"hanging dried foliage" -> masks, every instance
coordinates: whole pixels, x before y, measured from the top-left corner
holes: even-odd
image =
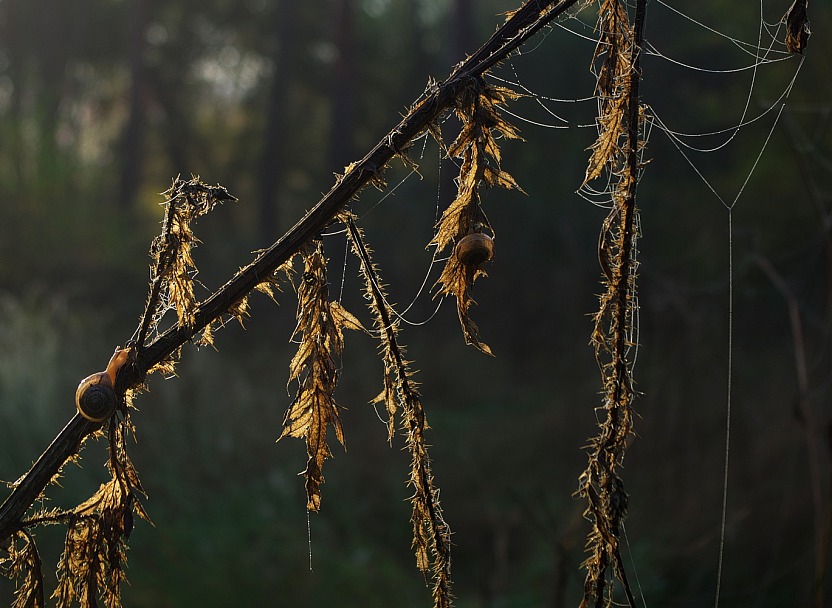
[[[112,478],[100,486],[99,490],[68,513],[55,515],[68,524],[64,550],[58,565],[58,586],[53,594],[60,608],[69,608],[75,600],[82,606],[96,606],[96,597],[101,597],[108,608],[121,607],[121,584],[126,581],[126,556],[127,542],[134,526],[134,514],[151,522],[139,499],[145,495],[137,472],[126,451],[126,438],[133,428],[128,418],[112,424],[110,431],[110,458],[107,465]]]
[[[604,418],[599,420],[599,434],[590,441],[588,466],[580,477],[578,494],[587,500],[585,515],[593,524],[587,540],[588,556],[583,565],[587,571],[582,606],[612,605],[612,578],[620,580],[631,607],[636,604],[621,560],[619,548],[620,529],[627,512],[628,498],[618,472],[632,428],[632,402],[635,396],[631,365],[631,349],[635,346],[634,331],[638,305],[636,296],[638,217],[635,196],[643,144],[640,140],[641,114],[638,104],[639,59],[644,13],[644,0],[639,0],[632,26],[625,5],[619,0],[606,0],[601,4],[598,26],[600,37],[595,57],[604,59],[597,76],[597,94],[600,99],[599,136],[592,148],[585,183],[607,172],[611,177],[610,211],[601,228],[598,251],[604,289],[600,299],[591,340],[602,377]]]
[[[359,321],[328,295],[325,260],[319,234],[336,217],[346,224],[353,251],[358,256],[383,358],[383,389],[375,401],[384,404],[388,417],[388,440],[392,441],[398,419],[411,456],[408,484],[411,489],[413,544],[418,569],[432,575],[434,606],[444,608],[451,605],[450,530],[444,519],[425,438],[429,427],[418,388],[398,336],[398,316],[388,302],[378,270],[352,216],[343,212],[349,201],[368,183],[383,186],[382,171],[396,154],[407,162],[404,152],[415,137],[427,128],[441,141],[437,120],[452,106],[463,126],[446,153],[461,160],[456,197],[440,218],[432,245],[451,254],[437,283],[439,296],[454,295],[465,341],[491,355],[469,315],[472,286],[494,254],[494,233],[480,205],[484,187],[520,188],[502,168],[497,138],[518,139],[517,131],[500,116],[499,107],[519,96],[510,90],[486,84],[482,74],[570,6],[575,0],[525,2],[479,51],[460,64],[446,82],[433,82],[404,119],[360,161],[348,167],[329,193],[290,230],[207,299],[197,303],[193,283],[197,271],[191,252],[198,242],[191,229],[192,222],[231,197],[223,187],[176,179],[167,193],[162,234],[152,244],[153,267],[149,297],[136,337],[124,349],[130,356],[110,383],[119,400],[117,411],[102,420],[75,416],[0,507],[0,539],[10,539],[2,565],[18,582],[16,607],[44,605],[40,557],[27,528],[43,523],[63,522],[68,526],[55,595],[60,606],[95,606],[101,598],[109,608],[121,605],[120,588],[125,579],[126,542],[132,532],[134,515],[148,519],[140,501],[145,494],[127,451],[130,391],[142,387],[146,373],[160,369],[172,374],[179,350],[202,330],[201,343],[212,344],[212,330],[232,316],[241,322],[248,313],[248,297],[255,288],[274,298],[280,270],[289,271],[294,255],[302,256],[305,268],[298,286],[297,324],[293,336],[299,347],[289,366],[289,382],[298,381],[298,393],[286,413],[281,437],[305,438],[308,458],[305,474],[308,510],[320,510],[323,463],[332,455],[326,440],[329,427],[343,446],[344,435],[334,395],[344,343],[343,329],[363,330]],[[603,380],[605,414],[598,437],[591,440],[588,466],[579,483],[593,527],[589,537],[584,605],[611,603],[612,576],[620,580],[633,604],[618,548],[620,528],[627,509],[627,496],[618,470],[632,426],[631,403],[635,394],[628,355],[634,341],[637,216],[635,193],[639,163],[638,57],[645,1],[637,0],[635,25],[631,27],[623,0],[602,0],[597,58],[605,57],[598,73],[599,131],[586,174],[587,182],[607,172],[613,177],[612,206],[598,243],[605,284],[592,338]],[[109,433],[109,478],[90,499],[68,511],[53,509],[25,517],[35,499],[68,461],[72,461],[83,438],[105,434]],[[796,9],[789,28],[808,28]],[[176,322],[160,329],[163,316],[175,310]]]
[[[106,429],[109,439],[109,458],[106,465],[111,477],[89,498],[71,510],[42,509],[23,520],[8,549],[8,556],[0,561],[6,574],[18,581],[17,595],[13,608],[32,608],[44,606],[44,594],[40,559],[33,538],[26,529],[37,525],[63,523],[68,525],[64,549],[57,570],[58,585],[53,594],[59,608],[68,608],[75,602],[82,606],[96,606],[101,598],[108,608],[121,607],[121,583],[125,582],[127,540],[133,530],[134,515],[151,522],[140,500],[146,496],[137,472],[127,452],[125,439],[134,430],[127,414],[131,395],[127,394],[120,410],[125,416],[114,417],[107,422]]]
[[[412,506],[413,544],[418,568],[423,572],[432,571],[434,608],[445,608],[452,605],[450,566],[450,529],[444,520],[439,500],[439,489],[435,486],[425,435],[428,426],[420,395],[404,355],[405,349],[398,341],[398,321],[393,319],[395,312],[388,303],[378,269],[371,257],[371,251],[364,241],[363,235],[350,214],[342,214],[341,219],[346,223],[352,248],[361,262],[361,273],[365,281],[366,294],[380,339],[384,368],[383,391],[374,401],[384,403],[388,414],[389,437],[392,441],[395,413],[400,410],[408,448],[411,455],[411,466],[408,484],[414,492],[410,499]]]
[[[598,121],[599,136],[591,148],[592,152],[586,172],[584,184],[598,177],[607,169],[614,173],[621,173],[616,170],[616,163],[620,161],[623,145],[627,135],[629,98],[633,77],[633,59],[629,50],[632,43],[629,20],[625,6],[617,0],[605,0],[600,7],[598,29],[600,33],[593,60],[604,56],[597,78],[596,94],[600,103]]]
[[[462,122],[462,129],[447,151],[448,156],[460,158],[462,162],[457,183],[458,191],[455,199],[444,212],[438,224],[436,234],[431,243],[441,252],[470,234],[493,230],[481,208],[480,191],[482,187],[498,187],[520,189],[514,178],[500,167],[501,154],[495,138],[498,134],[507,139],[520,139],[516,129],[502,118],[497,109],[508,101],[516,99],[520,96],[507,88],[488,85],[480,79],[471,79],[458,96],[454,111]],[[474,302],[470,291],[477,278],[487,275],[480,264],[465,263],[458,255],[450,255],[438,281],[439,289],[436,295],[455,295],[457,303],[457,311],[466,341],[486,354],[492,354],[490,347],[480,339],[477,326],[467,313]]]
[[[10,604],[12,608],[41,608],[45,607],[44,598],[44,588],[41,559],[33,537],[25,530],[18,530],[11,539],[6,549],[8,555],[0,559],[0,567],[5,575],[17,581],[14,603]]]
[[[58,565],[59,584],[53,596],[58,599],[58,606],[69,608],[75,600],[82,606],[96,606],[96,597],[100,594],[109,608],[121,606],[120,595],[120,584],[127,579],[123,570],[126,560],[126,541],[128,530],[132,528],[132,513],[119,483],[114,479],[100,487],[99,491],[75,510],[69,519],[64,551]]]
[[[338,371],[335,359],[343,353],[343,328],[363,330],[359,321],[337,302],[330,302],[326,276],[326,263],[320,241],[316,241],[302,252],[304,271],[298,290],[297,324],[293,337],[299,341],[298,350],[290,364],[289,383],[296,380],[300,383],[297,396],[285,415],[284,426],[280,439],[287,437],[305,438],[308,458],[307,467],[303,474],[306,480],[307,510],[319,511],[321,503],[320,486],[323,482],[322,467],[325,459],[332,456],[326,441],[327,430],[331,425],[339,442],[344,446],[344,435],[334,395],[338,377]]]
[[[176,311],[179,326],[185,327],[193,324],[196,305],[193,282],[198,270],[190,252],[199,243],[190,226],[195,220],[211,211],[220,203],[234,199],[223,186],[210,186],[203,183],[196,177],[186,181],[177,177],[165,193],[166,200],[163,204],[166,210],[161,233],[152,243],[150,253],[153,263],[151,289],[136,343],[142,346],[149,331],[159,334],[159,325],[163,316],[170,310]],[[205,343],[211,344],[211,327],[202,335]]]
[[[787,48],[790,53],[795,53],[802,54],[808,43],[808,40],[811,34],[807,12],[808,0],[794,0],[793,4],[789,8],[781,21],[786,24],[787,31],[785,40]]]

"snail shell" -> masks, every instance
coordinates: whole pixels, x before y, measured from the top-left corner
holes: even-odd
[[[129,350],[117,349],[108,365],[107,370],[93,374],[82,380],[76,391],[76,406],[80,414],[85,418],[93,422],[102,422],[114,414],[118,404],[118,399],[114,390],[115,378],[120,368],[127,361]]]
[[[463,237],[457,244],[455,248],[455,254],[459,262],[467,266],[476,266],[492,259],[494,254],[494,247],[493,240],[488,234],[474,232]]]
[[[80,415],[93,422],[102,422],[111,416],[115,411],[117,404],[117,399],[109,375],[105,372],[98,372],[87,377],[80,383],[76,392],[76,405]]]

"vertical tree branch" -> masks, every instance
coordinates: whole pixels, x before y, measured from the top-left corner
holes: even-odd
[[[611,602],[611,581],[607,580],[609,568],[621,583],[630,606],[634,607],[636,602],[628,581],[619,550],[620,527],[627,513],[628,497],[617,471],[624,454],[627,439],[632,430],[632,401],[635,395],[629,354],[636,306],[636,241],[638,234],[636,196],[640,167],[640,110],[639,101],[640,63],[646,0],[638,0],[633,25],[629,24],[627,11],[621,0],[605,0],[600,9],[599,26],[604,32],[596,54],[607,54],[598,76],[598,94],[601,99],[601,114],[598,119],[600,132],[587,171],[587,181],[599,176],[605,170],[616,178],[611,194],[612,208],[602,227],[599,245],[599,257],[605,277],[606,291],[601,297],[592,338],[603,382],[605,419],[600,425],[599,435],[592,440],[588,466],[581,476],[579,494],[587,500],[586,515],[592,518],[593,527],[588,536],[587,547],[590,554],[583,564],[587,570],[582,607]]]

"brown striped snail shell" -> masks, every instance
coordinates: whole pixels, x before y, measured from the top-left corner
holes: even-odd
[[[477,266],[492,259],[494,255],[494,247],[493,240],[489,235],[478,232],[472,232],[461,239],[457,244],[454,251],[455,255],[460,262],[467,266]]]
[[[101,422],[109,418],[115,411],[117,404],[117,398],[108,374],[104,372],[98,372],[87,377],[80,383],[76,393],[76,405],[79,412],[83,417],[93,422]]]
[[[129,352],[128,350],[117,349],[109,362],[106,370],[93,374],[82,380],[76,391],[76,406],[79,413],[85,418],[93,422],[102,422],[113,415],[118,405],[118,399],[114,389],[116,375],[121,366],[126,362]]]

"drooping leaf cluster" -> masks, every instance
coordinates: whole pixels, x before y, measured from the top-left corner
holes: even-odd
[[[472,79],[459,95],[454,109],[462,124],[462,129],[447,151],[447,156],[461,159],[456,198],[445,210],[438,224],[436,234],[430,244],[435,245],[440,253],[469,234],[486,230],[493,234],[493,230],[481,208],[481,187],[498,187],[520,189],[513,177],[501,168],[501,153],[495,138],[499,135],[507,139],[520,139],[517,130],[502,118],[498,110],[500,105],[520,97],[508,88],[489,85],[478,79]],[[468,312],[474,301],[471,295],[471,289],[475,280],[486,273],[479,265],[473,266],[462,263],[457,256],[451,254],[437,283],[439,289],[436,295],[452,295],[456,297],[458,315],[466,342],[487,354],[492,354],[490,347],[480,339],[477,326],[470,318]]]
[[[317,240],[303,250],[304,271],[298,289],[297,325],[293,337],[299,344],[297,352],[290,363],[289,382],[298,381],[299,387],[296,398],[286,413],[281,439],[287,436],[306,439],[308,462],[303,474],[306,480],[307,510],[319,511],[321,503],[322,468],[325,460],[332,456],[326,440],[327,430],[332,427],[339,442],[344,445],[344,435],[334,394],[338,379],[337,359],[342,353],[344,345],[343,328],[362,330],[360,322],[337,302],[329,300],[326,265],[321,241]]]
[[[450,566],[450,529],[444,519],[439,501],[439,490],[434,481],[425,433],[429,428],[419,392],[408,362],[404,357],[405,349],[398,341],[398,320],[392,307],[388,302],[378,268],[371,258],[371,251],[364,241],[364,236],[351,215],[343,214],[342,219],[347,225],[352,249],[360,261],[368,305],[373,313],[375,329],[379,334],[383,365],[383,390],[374,401],[384,403],[388,416],[389,439],[393,437],[395,413],[401,412],[401,420],[411,458],[411,465],[408,483],[414,492],[410,499],[412,506],[413,545],[418,568],[423,572],[432,572],[434,608],[445,608],[452,605]]]
[[[42,570],[42,562],[33,537],[27,530],[21,529],[13,536],[6,548],[7,556],[0,560],[0,567],[5,575],[18,582],[14,602],[11,604],[12,608],[41,608],[45,606],[44,597],[44,586]]]
[[[808,0],[795,0],[787,11],[782,20],[786,25],[786,37],[785,41],[787,48],[790,53],[795,53],[802,54],[808,43],[808,40],[811,34],[807,12]]]
[[[150,253],[153,263],[151,288],[137,343],[142,346],[149,330],[158,333],[161,320],[169,310],[175,311],[179,326],[188,326],[192,324],[197,303],[193,284],[197,269],[191,251],[200,241],[194,234],[191,225],[195,220],[209,212],[222,202],[235,199],[223,186],[210,186],[193,177],[189,180],[183,180],[177,177],[167,191],[162,194],[167,197],[163,204],[165,211],[161,234],[152,242]],[[211,343],[210,325],[202,336],[206,343]]]
[[[629,18],[624,4],[615,0],[605,0],[600,7],[598,29],[600,33],[594,56],[594,61],[603,56],[603,61],[597,73],[597,83],[596,94],[600,101],[599,114],[597,120],[599,136],[591,147],[592,152],[585,175],[584,184],[596,179],[607,169],[621,177],[627,178],[621,170],[624,166],[620,162],[626,138],[628,124],[629,94],[634,76],[632,66],[633,57],[630,51],[632,43]]]
[[[133,429],[128,417],[108,421],[109,453],[107,468],[111,476],[92,496],[72,509],[43,509],[21,522],[22,526],[14,536],[9,548],[9,556],[3,560],[4,574],[18,581],[14,608],[32,608],[45,606],[42,567],[34,537],[28,530],[38,525],[64,523],[67,527],[64,549],[59,561],[57,571],[58,584],[52,595],[59,608],[68,608],[76,604],[83,607],[97,605],[100,598],[108,608],[121,607],[121,586],[125,579],[127,541],[134,526],[134,516],[150,521],[141,501],[145,494],[137,472],[127,452],[126,439]]]
[[[597,29],[600,35],[595,57],[605,57],[597,74],[597,95],[599,99],[598,138],[593,147],[586,174],[585,184],[606,172],[609,176],[610,211],[601,228],[598,249],[604,291],[600,296],[591,339],[601,374],[604,418],[599,419],[599,434],[590,440],[588,466],[580,477],[578,494],[588,502],[585,515],[593,524],[587,540],[588,556],[582,565],[587,569],[582,606],[612,605],[613,578],[621,582],[630,605],[635,603],[623,566],[619,549],[620,528],[627,512],[628,498],[618,472],[632,428],[634,390],[631,360],[638,306],[636,294],[638,218],[635,197],[643,144],[639,137],[641,114],[638,104],[638,60],[644,4],[640,1],[632,24],[625,4],[619,0],[606,0],[601,4]]]
[[[95,597],[102,597],[108,608],[121,607],[121,584],[126,581],[127,542],[133,529],[135,514],[149,522],[149,518],[140,501],[145,494],[137,472],[126,451],[126,438],[133,428],[128,419],[112,423],[110,431],[110,458],[107,464],[112,478],[88,499],[73,509],[67,516],[67,531],[64,549],[58,565],[58,586],[53,594],[60,608],[69,608],[76,600],[80,606],[95,606]]]

